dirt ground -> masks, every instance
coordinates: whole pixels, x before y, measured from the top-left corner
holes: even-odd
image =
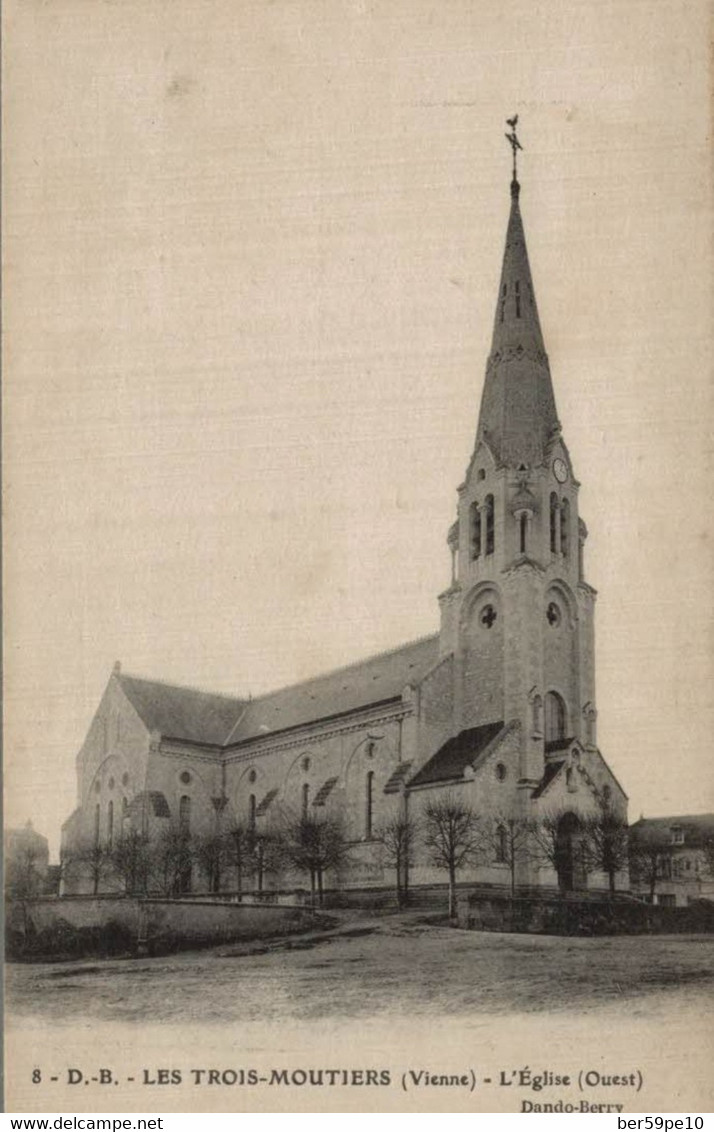
[[[9,965],[6,970],[6,1008],[9,1022],[63,1025],[77,1021],[176,1023],[187,1018],[206,1024],[300,1021],[399,1014],[411,1017],[558,1012],[597,1013],[612,1006],[666,1015],[672,1006],[696,1005],[710,998],[714,984],[714,939],[702,936],[617,937],[589,939],[468,932],[423,922],[416,913],[379,916],[351,912],[335,916],[333,930],[321,930],[287,941],[218,948],[160,958]]]

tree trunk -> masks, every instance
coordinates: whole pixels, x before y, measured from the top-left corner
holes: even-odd
[[[321,867],[318,867],[317,871],[318,889],[318,903],[320,908],[324,907],[323,906],[323,872]]]
[[[315,905],[315,880],[316,880],[314,868],[310,868],[310,873],[311,897],[311,905],[314,909]]]
[[[236,864],[237,870],[237,888],[238,902],[242,902],[242,866],[240,857],[239,857]]]
[[[609,883],[609,887],[610,897],[614,899],[616,892],[616,870],[613,868],[611,868],[608,874]]]
[[[449,867],[449,918],[454,919],[456,915],[456,894],[455,890],[456,880],[455,869],[452,863]]]

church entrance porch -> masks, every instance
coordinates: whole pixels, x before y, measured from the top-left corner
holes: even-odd
[[[557,828],[555,862],[559,888],[562,894],[585,889],[587,885],[587,873],[584,860],[585,849],[583,827],[577,815],[570,810],[560,818]]]

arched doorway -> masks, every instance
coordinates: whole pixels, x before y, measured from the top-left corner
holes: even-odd
[[[564,893],[584,889],[586,885],[586,870],[584,864],[583,828],[579,819],[575,813],[569,811],[559,819],[556,837],[556,868],[560,891]]]

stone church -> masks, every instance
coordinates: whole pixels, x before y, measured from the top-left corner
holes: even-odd
[[[131,829],[175,829],[204,834],[246,826],[259,833],[286,812],[339,817],[350,846],[347,861],[327,883],[351,888],[393,886],[393,872],[383,861],[379,833],[395,816],[408,814],[416,823],[428,802],[446,795],[468,804],[492,833],[491,849],[459,873],[459,880],[507,887],[511,880],[505,841],[509,824],[559,814],[564,849],[559,866],[526,853],[516,866],[518,887],[604,888],[604,878],[578,870],[576,847],[579,819],[606,803],[624,816],[627,798],[598,750],[593,627],[595,592],[585,579],[584,553],[587,531],[578,509],[578,479],[559,424],[550,369],[538,314],[519,203],[520,187],[514,171],[504,255],[474,450],[457,493],[456,519],[447,536],[452,563],[450,586],[439,596],[440,628],[433,635],[304,682],[255,698],[211,694],[126,673],[116,664],[77,759],[78,806],[63,827],[63,847],[70,860],[73,845],[114,845]],[[445,881],[418,844],[409,877],[412,885]],[[279,870],[265,877],[265,887],[285,891],[301,881]],[[66,871],[65,892],[92,891],[81,869]],[[194,864],[184,882],[185,891],[206,891],[206,878]],[[228,869],[219,887],[230,892],[236,881]],[[117,890],[109,878],[100,887]]]

